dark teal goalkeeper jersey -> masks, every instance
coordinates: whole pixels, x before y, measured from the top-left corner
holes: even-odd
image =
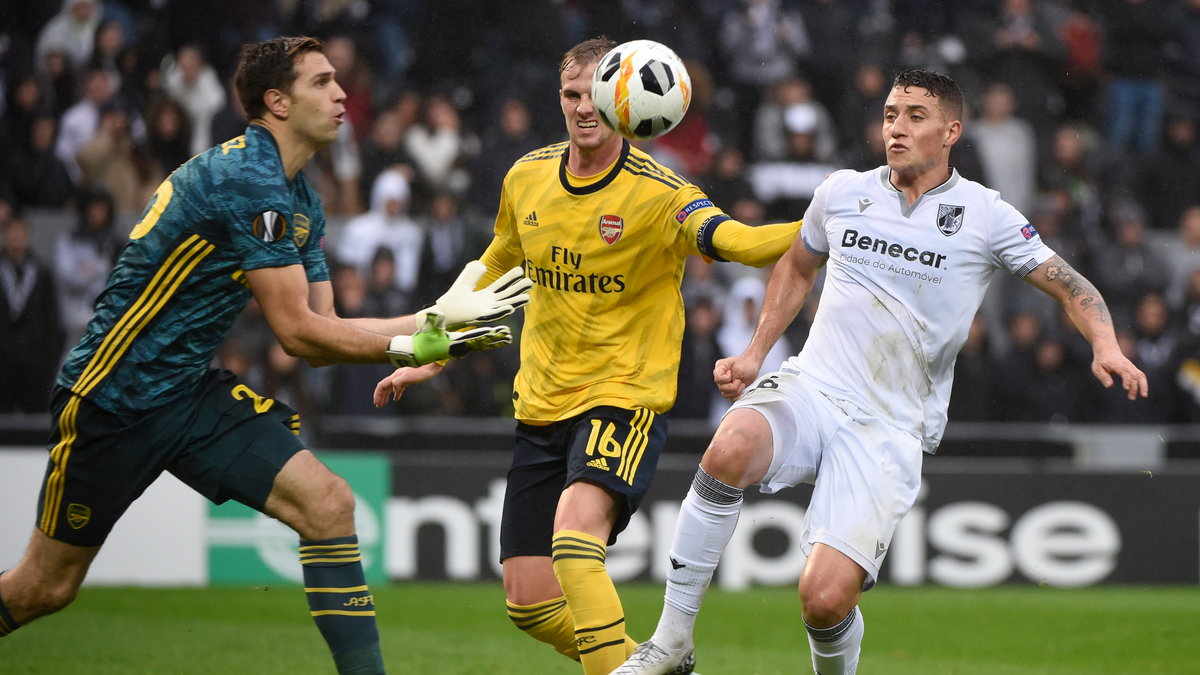
[[[243,271],[297,264],[303,265],[310,283],[330,279],[322,247],[326,219],[319,198],[301,173],[288,182],[274,137],[262,126],[250,125],[246,133],[194,157],[171,174],[156,191],[111,274],[81,341],[68,355],[56,383],[118,415],[136,415],[169,402],[193,390],[210,367],[214,354],[251,296]]]

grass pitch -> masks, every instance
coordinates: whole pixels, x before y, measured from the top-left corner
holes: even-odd
[[[967,590],[882,587],[865,594],[862,606],[867,623],[861,675],[951,674],[972,675],[1084,675],[1166,673],[1200,673],[1200,588],[1099,588],[1072,590],[1025,587]],[[265,588],[168,589],[85,588],[76,603],[62,613],[41,620],[0,641],[0,672],[5,675],[262,674],[332,673],[332,663],[309,617],[302,591],[295,586]],[[518,632],[505,617],[503,592],[499,584],[403,584],[375,589],[385,657],[392,674],[579,675],[581,668]],[[705,675],[743,675],[811,672],[806,641],[793,588],[773,588],[734,593],[712,590],[697,627],[698,670]],[[631,634],[642,640],[652,632],[661,606],[661,586],[624,584],[621,588]]]

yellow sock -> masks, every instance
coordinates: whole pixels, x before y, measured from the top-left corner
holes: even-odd
[[[579,531],[565,530],[555,533],[552,542],[553,568],[574,618],[576,644],[585,675],[608,675],[623,663],[628,653],[627,644],[631,642],[625,635],[625,619],[620,600],[605,567],[606,545],[600,539]]]
[[[532,637],[550,645],[561,654],[578,662],[579,654],[575,639],[575,630],[573,617],[565,597],[560,597],[531,605],[517,605],[510,602],[507,606],[508,616],[516,626]]]

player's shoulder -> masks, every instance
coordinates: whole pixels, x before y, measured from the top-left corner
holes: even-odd
[[[1003,199],[1001,194],[996,190],[963,176],[954,169],[945,194],[954,196],[958,201],[967,202],[977,208],[985,208],[989,210],[1004,208],[1013,209]]]
[[[637,177],[656,182],[673,190],[677,190],[689,184],[687,180],[668,167],[660,163],[645,151],[632,145],[628,145],[628,150],[623,159],[622,171],[627,172]]]
[[[526,164],[536,164],[548,162],[559,162],[568,148],[568,142],[565,141],[545,146],[529,152],[518,159],[514,164],[514,168]]]
[[[250,125],[244,134],[225,141],[211,148],[201,155],[201,168],[207,171],[215,188],[250,195],[263,195],[289,192],[288,181],[283,169],[277,144],[269,131],[256,125]]]

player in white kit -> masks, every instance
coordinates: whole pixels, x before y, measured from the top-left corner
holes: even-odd
[[[869,172],[837,171],[818,188],[796,240],[772,273],[754,337],[742,355],[717,361],[713,375],[721,392],[736,403],[727,412],[704,455],[675,527],[663,612],[656,630],[613,675],[673,673],[693,655],[693,625],[713,572],[736,524],[744,489],[757,483],[764,494],[805,482],[815,484],[801,543],[808,557],[798,586],[815,672],[824,675],[855,673],[865,626],[858,605],[861,594],[873,586],[896,527],[918,496],[923,454],[936,451],[946,423],[954,363],[994,272],[1004,269],[1057,299],[1093,350],[1092,374],[1107,388],[1118,378],[1130,399],[1148,396],[1146,376],[1120,352],[1106,304],[1093,285],[1044,244],[1029,221],[993,191],[962,177],[949,166],[949,151],[962,134],[963,95],[952,79],[930,71],[914,70],[898,73],[884,108],[882,129],[888,164]],[[822,264],[828,271],[811,332],[801,352],[784,363],[780,371],[758,377],[764,356],[802,308]]]

